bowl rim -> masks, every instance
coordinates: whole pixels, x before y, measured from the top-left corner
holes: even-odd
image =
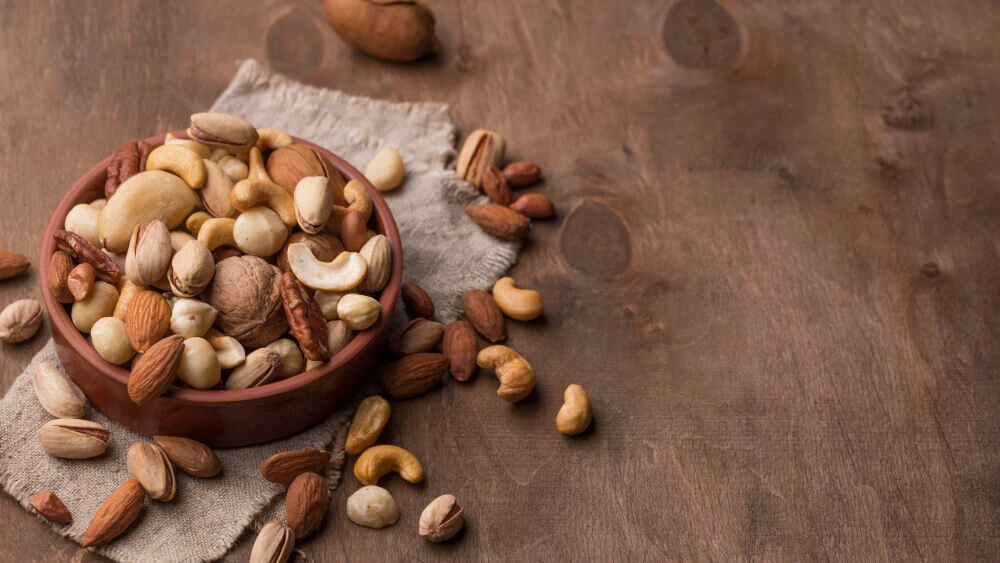
[[[269,402],[280,399],[282,395],[294,392],[338,371],[369,346],[374,345],[381,332],[386,328],[399,295],[402,277],[402,246],[397,226],[390,210],[382,196],[360,172],[336,154],[310,141],[293,136],[294,142],[304,144],[319,151],[330,160],[347,181],[355,180],[364,185],[370,195],[378,227],[388,240],[392,251],[392,271],[390,278],[379,299],[382,310],[378,328],[362,331],[325,364],[288,378],[262,386],[239,390],[211,389],[205,390],[182,388],[173,384],[160,398],[186,404],[219,406],[226,404],[253,402]],[[82,193],[100,177],[104,177],[113,154],[99,161],[75,181],[62,197],[51,215],[44,232],[39,257],[39,283],[53,331],[58,330],[72,348],[98,373],[126,387],[130,370],[104,360],[80,331],[73,324],[63,304],[55,300],[47,285],[50,257],[56,250],[54,231],[62,229],[66,216],[75,205],[88,202],[82,200]],[[167,132],[143,140],[156,146],[164,143]],[[176,137],[187,138],[186,130],[170,132]]]

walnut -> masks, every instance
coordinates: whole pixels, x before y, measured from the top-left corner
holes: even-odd
[[[280,270],[257,256],[228,257],[216,265],[215,275],[211,283],[202,295],[203,300],[219,311],[215,326],[222,332],[237,339],[240,343],[249,348],[263,347],[283,335],[289,329],[283,308],[280,292]]]

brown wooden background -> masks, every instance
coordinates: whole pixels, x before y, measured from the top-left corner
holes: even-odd
[[[729,1],[691,0],[430,0],[444,47],[441,57],[409,66],[386,64],[351,51],[325,23],[319,0],[126,2],[123,1],[0,2],[0,246],[35,257],[46,216],[71,181],[124,140],[184,126],[190,113],[209,107],[247,56],[307,83],[394,100],[448,102],[465,131],[481,125],[503,132],[513,157],[539,161],[562,221],[539,224],[514,273],[521,284],[541,289],[549,312],[543,322],[510,325],[511,342],[533,362],[540,376],[536,395],[515,407],[497,400],[492,376],[396,404],[386,439],[407,447],[423,458],[429,479],[420,487],[388,481],[404,515],[396,526],[378,532],[352,525],[343,514],[344,499],[358,486],[350,475],[335,492],[328,524],[302,548],[314,560],[483,558],[504,559],[986,559],[998,556],[1000,496],[1000,314],[1000,157],[1000,6],[988,0]],[[0,557],[11,560],[92,560],[0,494]],[[465,536],[451,545],[428,545],[416,535],[416,518],[426,502],[443,491],[456,494],[469,515]],[[552,422],[566,384],[575,380],[589,388],[596,411],[595,430],[578,440],[559,436]],[[25,345],[2,347],[0,378],[4,390],[48,336],[43,333]],[[0,303],[38,295],[34,267],[25,278],[0,285]],[[246,558],[251,543],[243,541],[232,557]]]

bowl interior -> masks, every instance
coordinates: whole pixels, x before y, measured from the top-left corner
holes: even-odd
[[[335,372],[362,350],[376,341],[385,330],[399,294],[402,276],[402,249],[397,227],[387,205],[379,193],[361,173],[341,158],[327,150],[306,140],[295,138],[295,142],[308,145],[323,153],[347,180],[357,180],[365,186],[372,200],[375,231],[386,236],[392,250],[392,274],[380,297],[382,312],[376,325],[356,335],[347,346],[332,357],[327,363],[289,378],[258,387],[239,390],[199,390],[173,386],[163,395],[174,400],[199,404],[256,401],[266,402],[277,399],[281,394],[301,387]],[[58,204],[47,225],[40,252],[40,277],[43,297],[54,330],[59,330],[76,352],[82,356],[100,373],[126,386],[130,372],[122,367],[109,363],[99,356],[83,334],[75,328],[64,305],[55,300],[44,281],[48,279],[48,262],[56,248],[53,235],[56,230],[62,229],[67,215],[74,205],[89,202],[102,197],[107,167],[111,159],[109,155],[77,180]],[[144,140],[155,145],[162,144],[167,134],[162,134]],[[172,132],[176,137],[187,137],[184,130]]]

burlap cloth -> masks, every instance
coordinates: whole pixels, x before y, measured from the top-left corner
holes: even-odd
[[[464,215],[463,205],[483,198],[473,187],[455,177],[453,167],[458,131],[445,105],[424,103],[390,103],[312,87],[264,71],[255,60],[243,61],[235,78],[211,109],[243,116],[259,126],[275,127],[322,145],[362,170],[369,159],[385,145],[399,150],[407,167],[403,188],[385,196],[398,224],[404,247],[404,280],[416,281],[427,290],[436,303],[438,320],[445,322],[457,317],[462,293],[471,288],[486,289],[516,261],[519,245],[487,236]],[[138,521],[120,538],[97,551],[106,556],[120,561],[185,561],[212,560],[222,557],[248,528],[252,530],[271,517],[283,518],[283,487],[264,481],[258,473],[261,462],[276,451],[305,448],[324,448],[335,453],[326,475],[331,489],[338,485],[344,460],[343,446],[353,406],[337,412],[318,426],[288,439],[256,447],[217,450],[224,469],[219,476],[205,481],[177,472],[177,496],[170,504],[147,500]],[[53,489],[72,512],[75,521],[68,526],[52,526],[60,534],[80,542],[89,520],[106,496],[128,477],[124,458],[131,443],[148,439],[111,420],[91,406],[87,417],[108,427],[111,437],[107,454],[93,460],[62,460],[45,455],[37,439],[36,430],[51,418],[38,404],[30,380],[34,365],[42,360],[60,365],[50,341],[19,376],[0,404],[0,486],[27,509],[30,495]]]

